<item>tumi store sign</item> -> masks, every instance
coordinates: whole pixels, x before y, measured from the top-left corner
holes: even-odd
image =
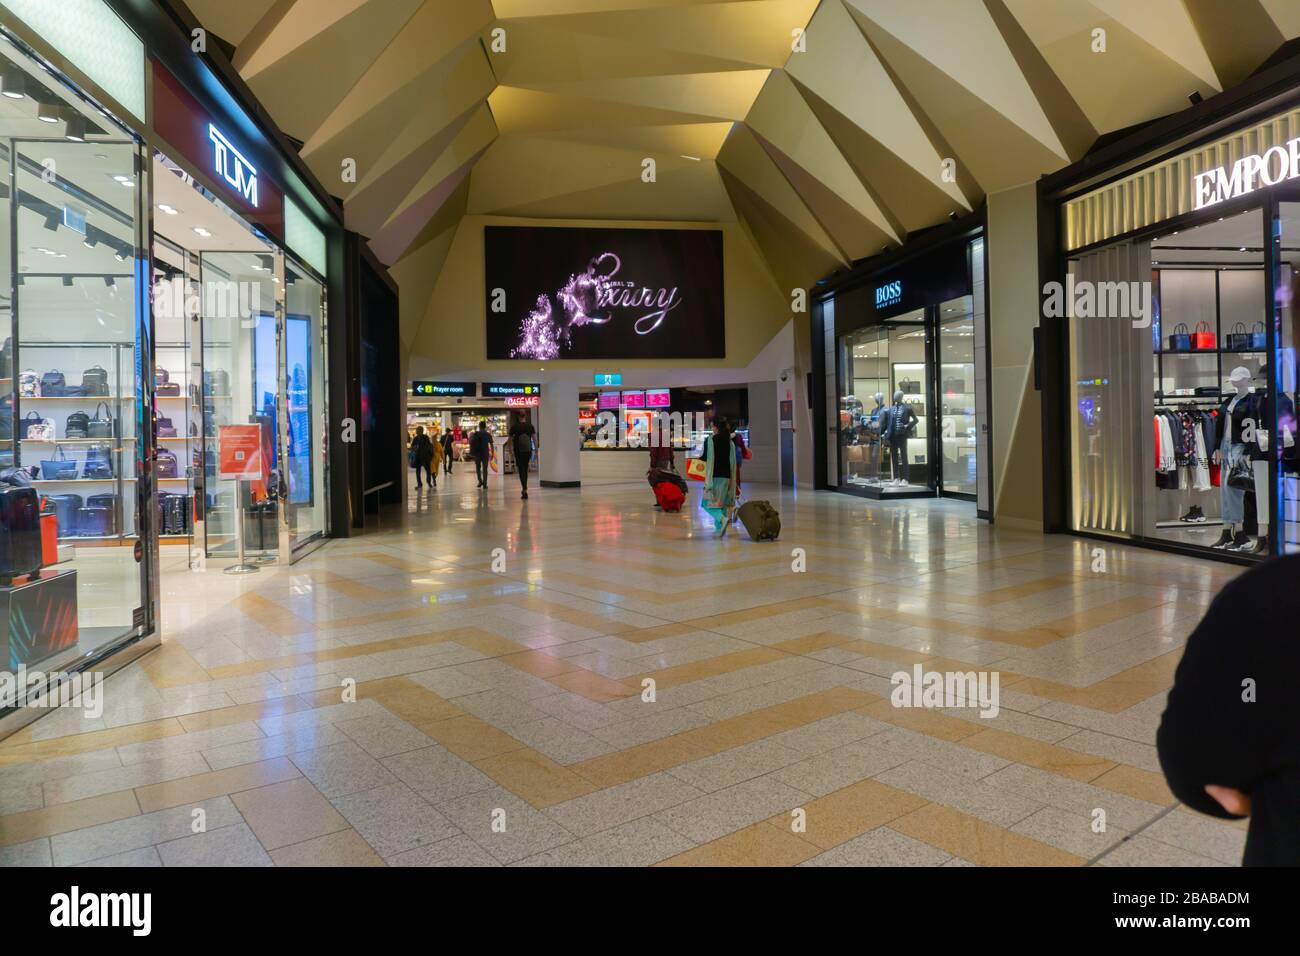
[[[250,222],[256,224],[280,241],[284,241],[284,193],[250,157],[250,144],[241,141],[237,125],[208,112],[173,74],[155,60],[153,64],[153,127],[174,154],[173,158],[182,158],[204,175],[214,193]]]

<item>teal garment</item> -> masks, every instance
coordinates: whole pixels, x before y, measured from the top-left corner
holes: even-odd
[[[729,510],[734,506],[736,498],[736,449],[733,441],[726,442],[730,466],[730,476],[714,478],[714,436],[710,435],[705,439],[703,456],[706,462],[706,470],[704,484],[704,500],[703,507],[713,518],[716,530],[720,530],[726,521]]]

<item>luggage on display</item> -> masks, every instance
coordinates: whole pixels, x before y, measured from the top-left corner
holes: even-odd
[[[177,456],[168,449],[159,449],[156,456],[156,477],[161,478],[179,478],[179,466]]]
[[[169,372],[163,366],[155,366],[155,385],[161,385],[168,384],[170,380]]]
[[[26,469],[16,467],[11,465],[0,469],[0,484],[18,487],[31,487],[32,476]]]
[[[1192,337],[1185,323],[1180,323],[1174,326],[1173,332],[1168,336],[1169,346],[1169,351],[1192,351]]]
[[[39,497],[33,488],[6,488],[0,491],[0,577],[9,578],[33,573],[42,566],[42,549]]]
[[[113,438],[115,430],[114,422],[109,405],[105,402],[101,402],[96,405],[94,415],[88,420],[87,429],[87,438]]]
[[[227,371],[220,369],[214,370],[205,370],[203,374],[203,395],[219,397],[230,395],[230,379]]]
[[[77,464],[76,459],[68,459],[62,446],[56,446],[53,459],[41,460],[40,465],[41,476],[43,480],[72,480],[76,478]]]
[[[44,418],[38,412],[32,411],[23,418],[21,424],[21,430],[25,440],[36,441],[55,441],[55,424],[52,419]]]
[[[177,431],[172,420],[169,417],[159,416],[156,419],[156,435],[159,437],[165,437],[172,438],[177,437]]]
[[[86,509],[103,510],[108,514],[108,530],[101,533],[107,535],[116,534],[117,494],[100,494],[89,496],[86,500]]]
[[[1216,337],[1208,322],[1200,321],[1192,334],[1192,349],[1197,350],[1214,350],[1217,346]]]
[[[754,541],[777,540],[781,527],[779,514],[767,500],[749,500],[740,506],[737,514],[747,533]]]
[[[191,516],[192,512],[192,499],[190,495],[184,494],[169,494],[161,509],[160,534],[172,536],[183,536],[189,534],[192,528]]]
[[[109,389],[108,374],[106,370],[99,366],[93,366],[82,373],[81,395],[95,397],[106,397],[110,394]]]
[[[41,376],[33,370],[29,369],[21,372],[18,381],[18,392],[21,397],[41,397]]]
[[[666,512],[679,512],[685,500],[686,495],[682,488],[670,481],[663,481],[653,486],[654,493],[658,504]]]
[[[170,382],[168,383],[158,384],[155,389],[156,396],[164,397],[179,397],[181,393],[180,383]]]
[[[912,380],[903,380],[898,383],[898,389],[902,391],[906,394],[921,394],[921,382]]]
[[[41,546],[41,560],[42,566],[49,566],[58,562],[58,518],[53,512],[40,514]]]
[[[113,520],[113,512],[106,508],[98,507],[83,507],[77,511],[76,523],[77,527],[76,534],[80,537],[104,537],[112,534]]]
[[[77,513],[83,506],[82,496],[75,494],[50,495],[47,499],[48,505],[56,516],[58,521],[59,537],[69,537],[76,534],[76,519]]]
[[[90,437],[88,433],[90,417],[85,411],[77,411],[68,415],[65,422],[65,439],[84,439]]]

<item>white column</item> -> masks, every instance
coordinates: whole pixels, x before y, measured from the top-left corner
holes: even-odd
[[[559,380],[543,382],[540,409],[540,482],[545,487],[577,487],[580,483],[581,474],[578,423],[578,387],[576,382]]]

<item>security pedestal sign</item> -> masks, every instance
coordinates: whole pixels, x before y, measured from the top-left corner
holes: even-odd
[[[244,480],[264,480],[266,476],[262,454],[261,424],[219,425],[218,445],[220,477]]]
[[[244,532],[245,519],[243,481],[263,481],[267,479],[266,467],[269,463],[263,457],[261,424],[219,425],[218,436],[218,473],[220,477],[235,479],[237,511],[235,525],[238,559],[236,564],[225,569],[225,573],[241,574],[258,572],[259,568],[246,562]]]

